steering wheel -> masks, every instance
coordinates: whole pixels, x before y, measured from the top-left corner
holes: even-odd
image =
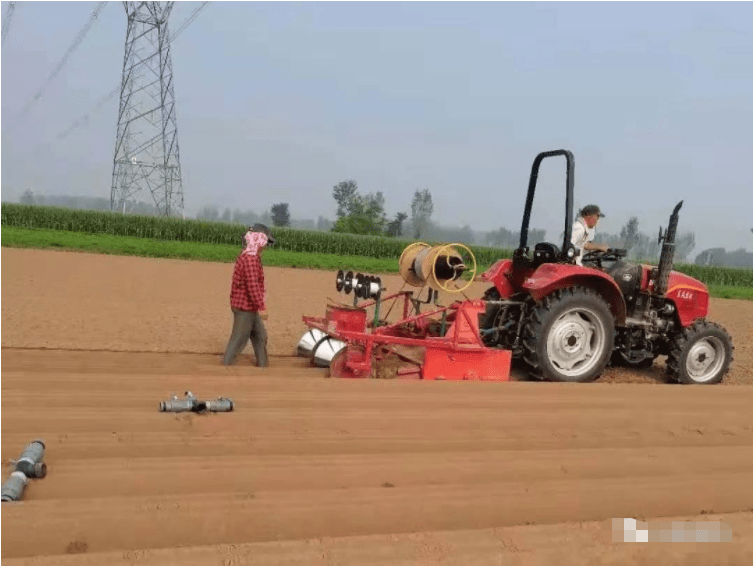
[[[619,260],[627,255],[627,249],[621,249],[609,248],[606,252],[602,251],[591,251],[585,254],[582,259],[582,263],[589,263],[596,264],[601,270],[602,266],[602,262],[615,261]]]

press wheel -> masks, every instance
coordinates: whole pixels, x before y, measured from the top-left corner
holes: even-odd
[[[350,353],[350,359],[354,361],[360,361],[365,359],[365,348],[359,345],[352,344],[342,349],[331,359],[328,376],[336,378],[371,378],[372,371],[367,374],[360,373],[356,374],[354,371],[346,366],[346,362]]]

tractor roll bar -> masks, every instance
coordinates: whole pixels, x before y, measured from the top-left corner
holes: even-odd
[[[561,149],[559,150],[549,151],[538,154],[533,163],[530,177],[527,197],[521,230],[520,245],[520,250],[524,250],[527,245],[529,223],[540,165],[544,158],[559,156],[564,156],[566,159],[566,212],[564,239],[562,253],[566,254],[570,244],[572,234],[573,212],[574,174],[574,157],[572,151]]]

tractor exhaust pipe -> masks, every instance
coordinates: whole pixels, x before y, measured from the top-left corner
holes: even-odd
[[[663,234],[660,226],[658,243],[663,243],[659,264],[655,273],[655,293],[661,297],[667,292],[669,276],[674,266],[675,242],[676,232],[679,220],[679,211],[684,201],[680,201],[676,206],[670,218],[668,227]]]

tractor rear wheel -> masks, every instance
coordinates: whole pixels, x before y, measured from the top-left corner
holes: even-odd
[[[523,332],[523,338],[526,351],[525,358],[532,376],[560,382],[588,382],[598,378],[608,363],[613,350],[615,331],[614,320],[608,305],[602,296],[590,289],[581,286],[557,290],[545,298],[532,310]]]
[[[699,320],[679,333],[672,342],[667,362],[667,372],[669,376],[680,383],[689,384],[715,384],[720,382],[727,373],[733,360],[734,349],[731,338],[726,330],[721,325],[704,320]]]

